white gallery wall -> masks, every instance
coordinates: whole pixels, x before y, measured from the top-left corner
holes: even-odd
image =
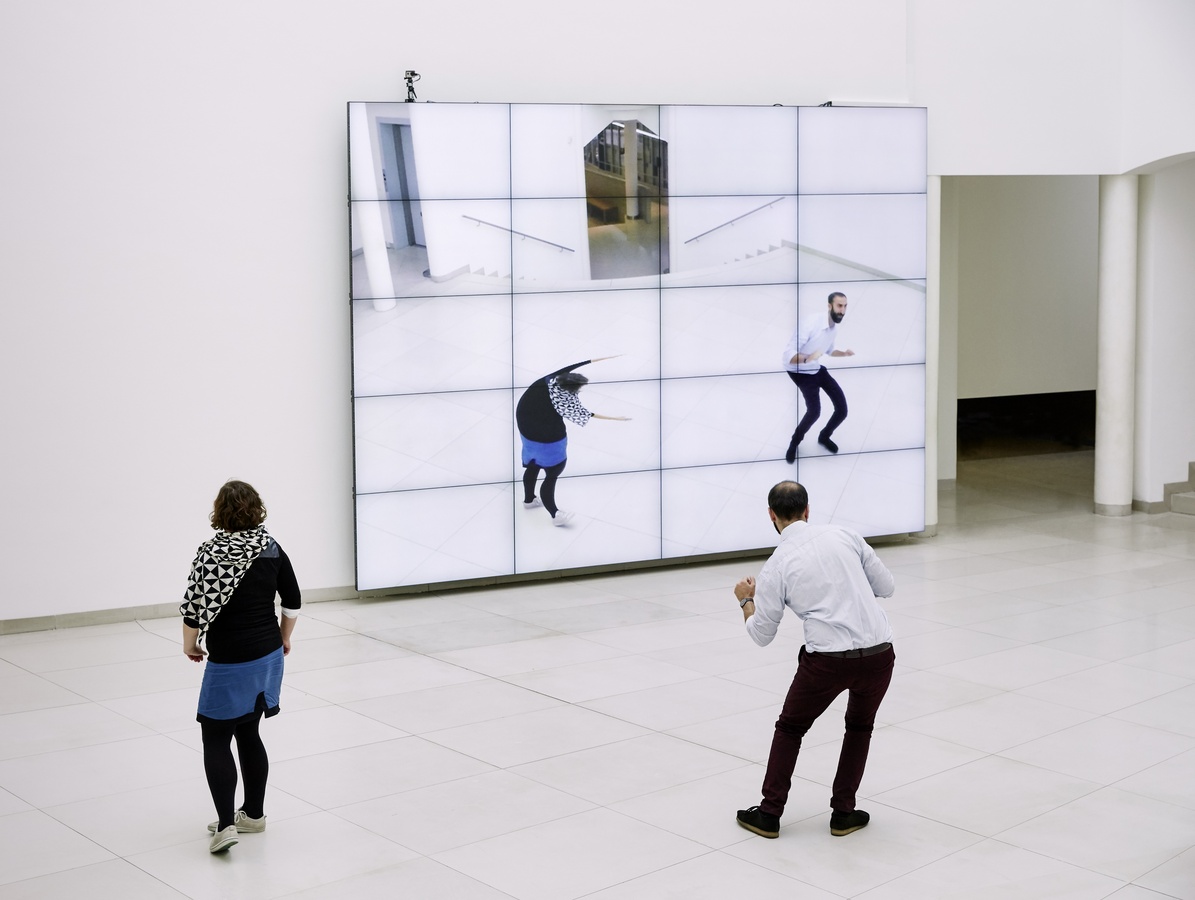
[[[1097,237],[1098,179],[1094,176],[1002,176],[957,178],[957,205],[958,325],[958,398],[968,398],[1094,390],[1096,386]]]
[[[1191,106],[1195,66],[1180,34],[1190,34],[1191,4],[1178,0],[906,0],[853,0],[744,0],[729,26],[721,3],[697,0],[678,18],[673,4],[638,3],[635,34],[663,35],[640,54],[621,16],[592,16],[590,8],[535,0],[499,5],[478,0],[412,5],[375,0],[155,3],[148,0],[49,0],[0,5],[0,228],[0,420],[3,425],[0,621],[176,602],[218,484],[237,476],[259,486],[270,509],[269,525],[294,559],[303,586],[325,596],[348,590],[353,572],[345,104],[349,99],[401,100],[403,69],[419,70],[421,100],[744,104],[891,103],[929,107],[931,175],[1092,175],[1122,171],[1195,148],[1195,117],[1173,113]],[[614,65],[595,60],[594,47],[624,48]],[[1190,213],[1177,210],[1179,237],[1195,232]]]
[[[1136,416],[1137,424],[1133,499],[1151,504],[1162,501],[1164,484],[1188,481],[1190,463],[1195,462],[1195,258],[1195,227],[1192,212],[1195,208],[1195,161],[1189,160],[1141,177],[1139,192],[1139,252]]]

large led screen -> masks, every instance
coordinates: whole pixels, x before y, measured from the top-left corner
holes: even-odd
[[[349,124],[357,584],[364,590],[764,548],[775,542],[764,499],[775,481],[797,478],[810,489],[811,521],[842,523],[869,537],[924,529],[926,113],[924,109],[496,104],[350,103]]]

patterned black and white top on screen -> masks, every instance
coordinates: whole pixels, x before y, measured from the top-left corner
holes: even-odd
[[[583,406],[577,395],[559,386],[555,378],[550,378],[548,382],[549,397],[556,412],[563,418],[579,426],[585,426],[593,414]]]

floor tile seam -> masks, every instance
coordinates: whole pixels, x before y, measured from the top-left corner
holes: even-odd
[[[166,850],[176,847],[198,845],[200,840],[206,841],[211,838],[205,826],[196,825],[196,835],[176,842],[157,845],[147,848],[142,848],[127,854],[121,853],[80,832],[66,821],[53,814],[51,810],[63,807],[75,805],[80,802],[88,802],[104,798],[98,797],[80,801],[74,801],[64,804],[55,804],[40,810],[60,824],[78,834],[110,854],[115,858],[136,866],[129,857]],[[174,890],[179,889],[171,885],[166,885]],[[170,785],[160,785],[164,789]],[[117,796],[113,794],[104,797]]]
[[[1038,849],[1021,845],[1000,836],[1016,828],[1022,827],[1025,822],[1001,832],[998,836],[987,838],[994,843],[998,843],[1007,848],[1029,854],[1038,858],[1062,865],[1071,870],[1094,874],[1120,883],[1119,885],[1107,894],[1102,895],[1105,900],[1112,900],[1116,893],[1132,883],[1120,877],[1111,875],[1057,856],[1053,856]],[[1034,821],[1037,816],[1026,821]],[[1050,813],[1042,813],[1043,816]]]
[[[101,634],[80,634],[81,629],[97,628],[95,625],[79,625],[64,627],[53,627],[34,631],[9,634],[0,634],[0,659],[7,660],[4,654],[10,650],[37,647],[48,644],[60,645],[64,643],[92,644],[109,640],[145,636],[174,646],[176,640],[158,633],[141,625],[141,621],[152,621],[135,619],[130,621],[108,624],[123,626],[118,630]]]
[[[642,819],[614,807],[679,788],[745,768],[752,764],[745,764],[715,771],[660,788],[652,789],[644,793],[603,801],[597,801],[569,789],[508,769],[504,770],[509,774],[520,776],[542,787],[548,788],[588,804],[595,809],[604,809],[631,818],[681,837],[686,836]],[[514,768],[537,764],[542,761],[538,760],[530,763],[522,763]],[[685,839],[701,843],[697,839],[689,837]]]
[[[677,729],[690,728],[690,725],[683,725],[676,728],[662,731],[653,731],[653,733],[679,740],[701,749],[711,751],[741,762],[741,766],[731,768],[724,771],[733,771],[737,768],[759,765],[759,760],[743,757],[737,753],[712,747],[686,736],[674,733]],[[761,746],[770,743],[770,735],[763,733],[761,737]]]
[[[1122,713],[1142,704],[1151,702],[1188,689],[1195,685],[1195,680],[1185,679],[1188,683],[1175,688],[1167,689],[1159,693],[1151,695],[1142,699],[1133,701],[1115,709],[1101,711],[1095,714],[1105,717],[1116,718],[1118,713]],[[1068,701],[1048,700],[1046,702],[1050,702],[1080,711],[1091,712],[1090,709],[1072,706]],[[1186,737],[1192,737],[1181,732],[1171,732],[1167,729],[1158,728],[1155,730],[1164,731]],[[1118,661],[1110,661],[1104,665],[1125,665]],[[1065,675],[1049,680],[1057,680],[1071,676]],[[1018,688],[1011,693],[1020,693],[1024,688]],[[1043,700],[1041,698],[1024,695],[1035,700]],[[1088,670],[1084,669],[1071,675],[1075,675]],[[1154,672],[1154,670],[1146,669],[1140,671]],[[1125,719],[1132,724],[1139,724]],[[1026,687],[1034,687],[1038,685],[1029,685]],[[1039,682],[1043,685],[1048,682]]]
[[[588,746],[510,764],[494,763],[461,749],[434,740],[434,735],[447,731],[470,727],[470,725],[457,725],[418,735],[410,735],[410,737],[421,739],[440,748],[457,754],[495,769],[504,771],[517,766],[554,759],[584,750],[590,750],[644,735],[640,734],[599,741]],[[640,729],[643,733],[651,733],[653,729],[594,710],[569,704],[568,705],[586,712],[601,716],[619,725]],[[536,710],[531,713],[544,711]]]
[[[542,827],[546,824],[563,822],[568,819],[589,815],[599,811],[606,812],[612,815],[671,834],[658,826],[643,822],[625,813],[610,808],[601,804],[595,804],[590,801],[583,801],[592,804],[589,809],[581,810],[542,822],[523,826],[519,828],[486,838],[482,838],[457,847],[441,850],[434,853],[420,855],[446,866],[461,874],[469,876],[474,880],[478,880],[465,871],[457,868],[447,861],[441,858],[446,854],[453,853],[465,847],[473,846],[495,840],[505,838]],[[686,838],[679,836],[690,843],[706,849],[712,849],[691,838]],[[495,886],[486,884],[493,889],[498,890]],[[599,889],[606,890],[609,886]],[[700,853],[696,856],[707,855]]]
[[[911,731],[920,736],[943,741],[976,752],[991,754],[1001,754],[1041,739],[1058,734],[1101,717],[1100,714],[1084,710],[1070,710],[1082,713],[1088,717],[1081,721],[1034,737],[1016,744],[1005,746],[997,750],[991,750],[966,744],[956,739],[943,738],[933,734],[918,731],[908,727],[911,723],[945,712],[979,704],[992,699],[1000,694],[993,694],[986,697],[964,703],[947,710],[924,714],[905,721],[896,726]],[[1049,704],[1051,702],[1037,700],[1036,702]],[[1010,694],[1010,691],[1001,691],[1002,694]],[[1035,698],[1020,698],[1024,699],[1037,699]]]
[[[752,860],[737,857],[725,852],[725,848],[701,844],[709,848],[709,852],[676,862],[642,875],[578,896],[575,900],[583,900],[622,885],[628,885],[648,876],[666,872],[671,869],[690,864],[696,860],[714,856],[721,856],[752,867],[773,876],[778,876],[794,883],[828,895],[849,900],[845,896],[824,888],[820,888],[810,882],[801,880],[787,872],[781,872],[759,864]],[[735,846],[750,840],[751,836],[745,832],[742,840],[726,846]],[[686,838],[692,842],[701,843],[692,838]],[[672,834],[676,832],[666,832]]]
[[[394,693],[341,699],[332,698],[316,692],[322,688],[301,687],[293,684],[286,678],[283,685],[301,693],[305,696],[320,701],[319,705],[305,707],[288,711],[295,713],[302,713],[335,707],[352,715],[362,715],[372,719],[374,717],[360,711],[348,708],[350,704],[362,703],[419,693],[423,691],[454,687],[471,684],[479,684],[493,679],[483,676],[476,678],[431,685],[406,691],[398,691]]]
[[[1100,784],[1100,789],[1112,788],[1116,784],[1191,751],[1195,749],[1195,739],[1188,736],[1177,734],[1126,720],[1120,720],[1110,716],[1097,714],[1091,718],[1059,730],[1051,732],[1030,740],[994,751],[994,755],[1002,756],[1010,761],[1033,766],[1070,778],[1076,778],[1083,781],[1090,781],[1090,779],[1059,769],[1052,768],[1046,763],[1030,763],[1005,754],[1039,741],[1054,737],[1076,728],[1086,726],[1099,719],[1104,719],[1120,725],[1128,725],[1152,731],[1166,737],[1176,737],[1188,741],[1190,745],[1174,753],[1164,756],[1126,774],[1117,776],[1115,781]]]
[[[418,654],[421,656],[451,665],[464,671],[476,674],[488,680],[498,680],[504,681],[509,677],[532,674],[537,671],[548,671],[591,662],[597,662],[642,655],[588,640],[591,645],[607,650],[617,651],[612,655],[600,660],[593,660],[578,662],[563,662],[558,665],[544,666],[523,671],[505,672],[499,675],[485,672],[459,661],[444,659],[435,654]],[[581,640],[586,640],[579,635],[566,635]],[[436,651],[440,654],[452,653],[457,651]],[[496,646],[510,646],[508,645],[492,645]],[[465,649],[478,649],[476,648],[461,648]]]
[[[99,662],[94,662],[83,665],[70,665],[40,670],[33,670],[0,656],[3,661],[19,668],[27,674],[44,678],[49,681],[48,675],[60,675],[64,673],[82,671],[88,669],[172,659],[177,655],[181,655],[180,651],[176,649],[169,652],[164,652],[160,655],[131,658],[124,658]],[[50,681],[54,684],[58,683]]]
[[[15,887],[25,883],[31,883],[50,876],[58,875],[62,873],[85,869],[97,865],[119,860],[134,865],[125,858],[112,852],[91,840],[87,839],[91,843],[105,852],[111,854],[111,859],[77,865],[73,865],[13,881],[5,881],[2,873],[0,873],[0,889]],[[177,889],[155,878],[155,881],[177,892]],[[180,897],[186,896],[178,891]]]
[[[423,784],[419,784],[397,790],[387,790],[383,792],[375,793],[362,800],[355,800],[337,805],[325,805],[303,796],[303,789],[301,785],[297,791],[294,787],[284,788],[269,785],[270,789],[280,791],[305,804],[315,809],[287,817],[281,821],[291,821],[300,819],[320,813],[330,814],[349,822],[340,811],[350,807],[401,796],[407,794],[440,787],[499,772],[525,778],[502,767],[469,757],[473,761],[487,766],[487,771],[466,773]],[[462,756],[467,756],[459,751],[452,751]],[[351,822],[361,828],[359,823]],[[450,749],[435,745],[441,749]],[[287,762],[290,760],[283,760],[279,763]]]
[[[1193,741],[1192,746],[1167,757],[1158,760],[1138,770],[1121,777],[1114,781],[1102,787],[1111,788],[1138,796],[1144,796],[1138,791],[1130,790],[1119,786],[1123,782],[1136,777],[1150,770],[1166,764],[1195,750],[1195,741]],[[1185,810],[1195,816],[1195,808],[1171,801],[1150,796],[1146,798]]]
[[[423,739],[424,736],[406,732],[393,726],[386,726],[400,733],[398,734],[364,740],[354,743],[329,749],[292,756],[278,757],[271,756],[271,767],[305,760],[310,760],[333,754],[356,750],[380,744],[391,742]],[[377,721],[360,713],[355,713],[371,720]],[[438,744],[436,746],[444,749],[453,750]],[[327,707],[317,707],[322,710]],[[201,752],[195,751],[201,756]]]
[[[159,736],[166,737],[167,734],[132,721],[128,720],[139,727],[146,730],[145,734],[70,744],[63,746],[43,747],[42,749],[10,756],[0,752],[0,764],[25,760],[52,753],[66,752],[104,746],[115,743]]]
[[[413,854],[419,859],[431,859],[433,854],[425,853],[384,834],[369,826],[362,823],[346,817],[342,811],[361,802],[370,802],[397,796],[410,791],[402,791],[370,798],[369,800],[337,807],[318,810],[341,820],[347,824],[365,831],[374,836]],[[451,847],[444,848],[434,852],[441,853],[478,843],[491,838],[482,838]],[[368,872],[356,872],[352,877],[368,874]],[[383,866],[377,869],[367,871],[379,871],[390,866]],[[301,893],[310,888],[304,888],[294,893]],[[412,788],[411,791],[421,790],[426,788]],[[278,900],[291,895],[282,895]],[[306,815],[314,815],[319,813],[307,813]],[[555,821],[555,819],[549,819],[544,821]]]
[[[1077,797],[1051,810],[1045,811],[1017,825],[1007,828],[991,838],[1019,849],[1075,868],[1112,878],[1125,883],[1134,883],[1140,875],[1127,882],[1119,876],[1111,875],[1090,865],[1080,865],[1062,856],[1054,855],[1036,847],[1032,847],[1015,841],[1010,833],[1045,817],[1056,813],[1110,788],[1110,786],[1103,786],[1097,790]],[[1178,855],[1192,848],[1188,847],[1180,851]],[[1106,896],[1111,897],[1116,891]],[[1135,797],[1141,796],[1134,793]],[[1154,798],[1143,798],[1150,800]]]
[[[503,676],[496,678],[504,683],[555,701],[559,703],[589,709],[582,704],[624,696],[646,690],[686,683],[682,680],[649,687],[636,686],[608,694],[577,699],[569,699],[555,695],[542,688],[534,688],[508,679],[516,677],[522,677],[531,673],[516,673],[515,675]],[[700,674],[693,670],[685,670],[692,671],[695,676]],[[544,671],[555,671],[552,669]],[[695,678],[687,680],[698,680]]]
[[[1028,687],[1032,687],[1065,677],[1073,675],[1106,665],[1109,661],[1072,653],[1068,654],[1079,657],[1090,663],[1076,669],[1058,674],[1049,675],[1038,681],[1031,681],[1014,687],[1010,687],[975,680],[975,676],[969,677],[965,674],[936,672],[932,673],[947,677],[956,678],[962,681],[984,687],[992,688],[1000,692],[1014,694]],[[944,664],[935,668],[939,669],[971,662],[975,659],[982,659],[987,656],[1011,652],[1029,647],[1037,647],[1041,644],[1026,644],[1021,647],[1015,647],[971,659]],[[1056,650],[1055,652],[1068,653],[1069,651]],[[1042,649],[1051,650],[1056,648],[1043,647]]]
[[[559,625],[551,626],[529,619],[521,619],[517,616],[509,617],[516,621],[533,626],[547,629],[574,636],[611,628],[632,627],[636,625],[649,624],[699,618],[702,614],[680,612],[676,615],[669,615],[656,618],[649,618],[638,621],[628,621],[613,625],[606,624],[596,625],[592,627],[584,626],[570,626],[568,630],[562,630]],[[654,604],[663,609],[679,612],[672,608]]]
[[[737,709],[732,712],[721,715],[715,715],[709,718],[700,718],[690,721],[681,721],[663,728],[653,725],[648,725],[605,713],[621,723],[645,729],[652,732],[664,734],[676,729],[706,725],[728,716],[754,712],[760,710],[779,706],[781,697],[756,706]],[[575,704],[580,708],[592,712],[602,712],[601,710],[593,709],[582,704]],[[595,703],[600,701],[585,701]]]
[[[942,741],[981,754],[978,758],[967,760],[952,764],[928,774],[918,776],[906,782],[901,783],[874,794],[866,795],[868,799],[873,799],[886,805],[892,805],[907,812],[911,812],[884,800],[885,795],[930,780],[946,773],[955,771],[998,757],[998,753],[970,748],[949,741]]]
[[[381,700],[390,697],[404,697],[406,694],[387,694],[383,697],[370,697],[358,700],[350,700],[344,703],[330,703],[331,706],[336,706],[353,715],[366,717],[371,721],[399,731],[399,737],[422,737],[431,731],[412,731],[378,717],[370,712],[357,709],[350,709],[351,705],[358,703],[369,703],[373,700]],[[475,722],[468,722],[464,724],[482,724],[486,722],[493,722],[509,716],[509,712],[499,712],[496,716],[489,718],[480,718]],[[434,729],[436,731],[442,731],[451,728],[460,728],[462,725],[456,724]],[[432,687],[424,689],[434,691],[438,688]],[[455,685],[445,685],[445,687],[455,687]],[[418,691],[411,691],[408,693],[418,693]],[[463,685],[471,682],[462,682]],[[398,736],[393,738],[398,741]],[[552,709],[548,705],[546,709]]]
[[[1135,877],[1131,883],[1136,886],[1148,891],[1155,893],[1164,898],[1176,900],[1183,900],[1182,895],[1165,893],[1154,888],[1149,888],[1139,883],[1139,882],[1160,869],[1170,864],[1182,856],[1192,851],[1193,847],[1189,846],[1177,851],[1174,855],[1147,871]]]
[[[172,738],[169,733],[164,733],[148,729],[149,733],[133,737],[117,738],[94,743],[53,749],[47,749],[19,756],[9,757],[0,759],[0,767],[10,764],[41,757],[111,746],[118,744],[157,738],[162,738],[193,753],[199,758],[202,754],[185,744]],[[0,782],[0,787],[16,795],[12,788]],[[182,734],[181,730],[172,734]],[[102,794],[101,796],[109,796],[109,794]]]
[[[88,699],[65,688],[59,688],[74,695],[79,700],[71,702],[55,704],[47,706],[35,706],[25,709],[13,709],[6,712],[0,712],[0,724],[4,724],[4,720],[11,716],[25,715],[30,713],[47,712],[92,704],[102,705],[102,701]],[[0,679],[0,688],[3,688],[3,683]],[[107,710],[115,713],[115,710]]]
[[[897,655],[898,664],[920,672],[932,672],[936,669],[965,662],[971,662],[1000,653],[1035,645],[1031,642],[1026,642],[1011,638],[1002,638],[1014,642],[1014,647],[1002,647],[1002,648],[975,655],[969,655],[962,658],[924,667],[920,667]],[[947,628],[970,632],[979,637],[994,637],[985,632],[976,631],[966,626],[947,626]],[[951,678],[962,677],[943,673],[935,673]],[[938,631],[922,633],[925,634],[938,634],[942,629]],[[911,636],[910,640],[918,636]],[[895,646],[900,646],[894,642]]]
[[[883,803],[877,799],[876,802],[887,809],[897,811],[907,816],[924,821],[933,823],[956,832],[967,835],[971,840],[962,847],[934,855],[932,859],[927,860],[924,864],[918,865],[882,882],[868,886],[864,890],[863,894],[850,896],[865,896],[868,892],[873,891],[884,884],[899,880],[914,872],[939,862],[985,841],[992,838],[974,831],[939,821],[933,817],[892,806]],[[814,884],[813,887],[831,893],[835,893],[827,888]],[[732,846],[742,846],[738,844]],[[761,866],[765,868],[771,867]]]

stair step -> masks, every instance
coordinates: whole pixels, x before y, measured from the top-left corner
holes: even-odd
[[[1170,501],[1171,511],[1189,515],[1195,515],[1195,492],[1186,492],[1171,494]]]

